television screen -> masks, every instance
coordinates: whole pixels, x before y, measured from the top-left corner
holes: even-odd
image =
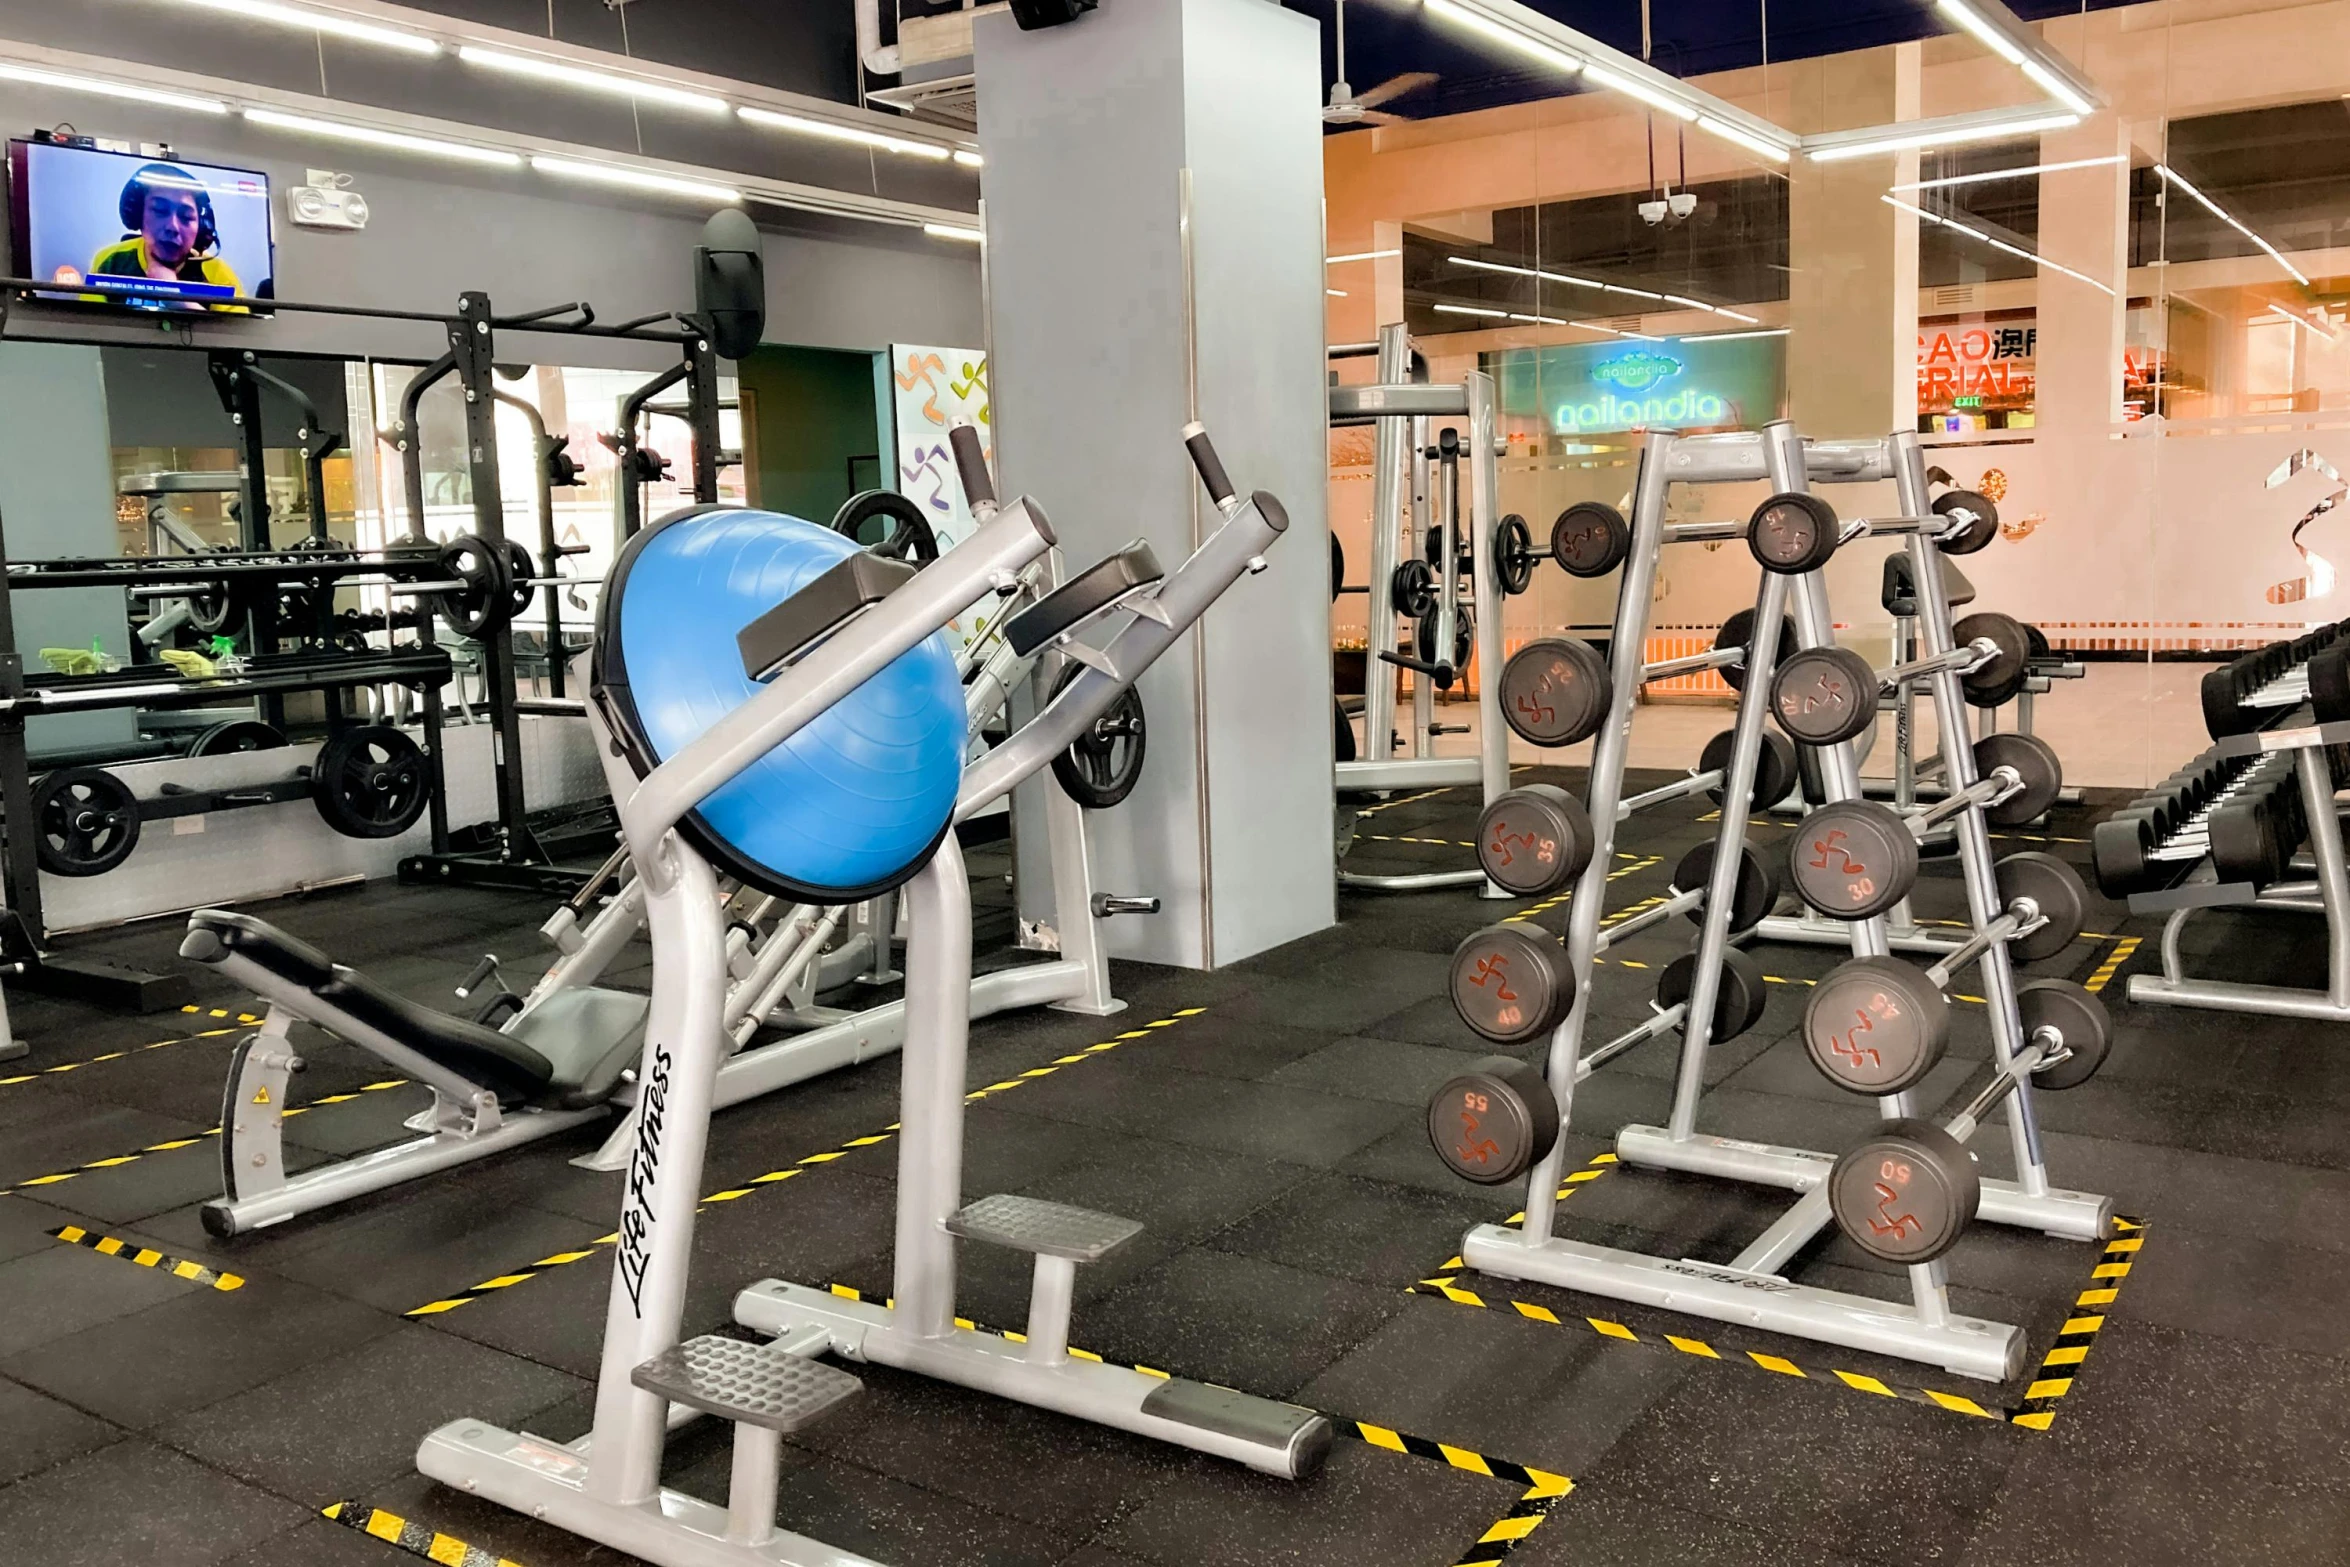
[[[156,311],[245,309],[216,303],[235,296],[266,297],[272,294],[274,257],[268,177],[259,172],[20,139],[8,143],[13,249],[18,274],[64,285],[57,297]]]

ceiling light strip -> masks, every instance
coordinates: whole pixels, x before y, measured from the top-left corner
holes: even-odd
[[[2004,252],[2083,282],[2109,296],[2113,296],[2116,290],[2102,281],[1954,219],[1942,216],[1888,194],[1879,198],[1884,202],[1927,221],[1953,230]]]
[[[2041,110],[2015,118],[1946,125],[1880,137],[1806,145],[1807,156],[1814,161],[1838,161],[1891,152],[2009,139],[2049,130],[2068,128],[2081,122],[2079,115],[2070,112],[2054,113]]]
[[[226,115],[230,106],[221,100],[9,62],[0,62],[0,80],[137,102],[200,113]]]
[[[2214,215],[2250,240],[2304,287],[2311,286],[2310,279],[2289,261],[2269,241],[2220,207],[2209,197],[2167,165],[2158,163],[2154,166],[2160,176],[2192,197]]]
[[[954,240],[981,245],[985,240],[984,232],[978,229],[957,225],[934,223],[924,223],[923,232],[930,237]]]
[[[735,188],[629,166],[534,154],[529,161],[535,171],[587,182],[697,199],[732,203],[744,200],[744,193]]]
[[[176,0],[176,4],[232,16],[245,20],[295,29],[419,55],[439,55],[443,48],[437,39],[422,33],[365,22],[337,12],[279,4],[272,0]]]
[[[1888,188],[1894,192],[1949,188],[2097,167],[2112,166],[2127,161],[2120,154],[2101,157],[2033,164],[2003,169],[1894,184]]]
[[[1332,265],[1398,257],[1402,254],[1400,249],[1388,248],[1326,257],[1326,265]]]
[[[1720,315],[1749,324],[1757,319],[1737,311],[1688,298],[1532,268],[1491,262],[1458,255],[1448,255],[1446,261],[1450,264],[1481,270],[1554,282],[1654,301],[1668,302]]]
[[[1469,29],[1570,75],[1585,69],[1585,61],[1479,9],[1450,0],[1424,0],[1427,12],[1441,19]]]
[[[749,106],[736,106],[735,114],[746,123],[808,136],[852,143],[881,150],[938,161],[946,161],[953,150],[937,143],[892,136],[824,120]]]
[[[645,78],[597,70],[556,58],[507,52],[468,44],[458,50],[459,59],[469,65],[577,89],[706,114],[726,114],[730,105],[721,97]]]
[[[511,151],[477,146],[364,125],[324,120],[249,105],[240,111],[242,117],[253,124],[330,139],[489,166],[516,168],[523,163],[522,155]]]
[[[2336,334],[2297,314],[2286,309],[2282,305],[2272,302],[2268,310],[2276,316],[2317,336],[2328,343],[2336,341]]]

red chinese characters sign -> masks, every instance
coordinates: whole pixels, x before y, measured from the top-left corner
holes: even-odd
[[[1917,342],[1917,388],[1920,413],[2000,409],[2021,410],[2032,406],[2035,384],[2036,326],[2030,320],[1922,325]]]

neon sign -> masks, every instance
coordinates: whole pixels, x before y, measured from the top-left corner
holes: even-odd
[[[1562,434],[1625,430],[1629,428],[1719,424],[1729,420],[1730,402],[1712,390],[1689,386],[1668,393],[1623,397],[1602,390],[1595,398],[1559,402],[1553,413],[1553,429]],[[1632,351],[1593,363],[1587,373],[1590,381],[1613,385],[1635,393],[1658,387],[1683,373],[1682,361],[1664,353]]]

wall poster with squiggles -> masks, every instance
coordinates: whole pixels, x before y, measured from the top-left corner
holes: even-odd
[[[947,435],[956,424],[968,422],[980,431],[992,468],[993,460],[987,358],[981,350],[895,343],[890,350],[894,434],[898,470],[894,488],[924,509],[943,548],[950,548],[970,535],[973,525],[956,473]],[[955,621],[953,632],[965,646],[984,632],[988,621],[977,610]]]
[[[2269,603],[2279,605],[2323,598],[2333,593],[2337,574],[2333,563],[2304,542],[2303,534],[2315,520],[2337,509],[2350,494],[2342,475],[2328,459],[2305,447],[2293,453],[2267,475],[2263,488],[2276,489],[2304,471],[2312,471],[2333,483],[2333,488],[2309,507],[2291,529],[2289,541],[2302,558],[2303,575],[2268,587],[2265,596]]]

